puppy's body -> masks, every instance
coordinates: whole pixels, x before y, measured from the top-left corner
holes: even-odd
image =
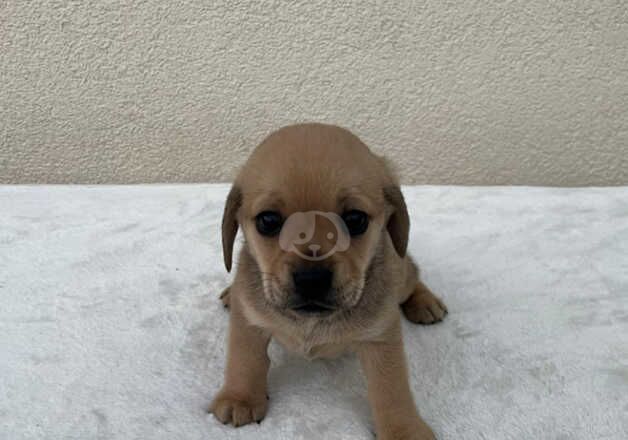
[[[266,411],[266,375],[269,363],[266,349],[271,336],[287,348],[309,358],[334,356],[348,350],[358,353],[368,382],[369,396],[379,439],[416,439],[433,438],[433,434],[417,414],[408,384],[400,330],[400,305],[410,321],[428,324],[441,320],[446,312],[445,306],[419,281],[417,268],[406,252],[409,222],[404,200],[397,183],[383,159],[372,154],[360,140],[347,131],[337,127],[318,124],[303,124],[282,129],[267,138],[253,153],[236,180],[227,202],[223,222],[223,242],[226,267],[230,269],[233,241],[239,227],[243,229],[245,240],[234,281],[223,300],[231,307],[229,353],[224,386],[210,408],[220,420],[238,425],[261,419]],[[336,249],[327,240],[335,234],[339,240],[341,231],[330,232],[317,224],[313,235],[318,241],[313,251],[296,247],[289,253],[279,246],[277,238],[260,233],[259,216],[269,212],[284,219],[293,214],[308,211],[339,213],[361,213],[369,217],[367,230],[352,235],[349,248],[342,252],[331,252],[324,261],[315,260],[316,254]],[[304,271],[308,274],[324,272],[334,274],[323,301],[312,301],[317,304],[323,303],[326,308],[302,311],[296,275]]]

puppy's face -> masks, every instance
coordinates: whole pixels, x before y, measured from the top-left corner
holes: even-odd
[[[369,265],[389,234],[398,253],[404,255],[407,241],[408,221],[403,198],[382,159],[374,155],[354,136],[341,128],[317,124],[308,124],[284,128],[267,138],[254,152],[242,170],[229,196],[223,221],[223,242],[226,265],[230,268],[233,239],[239,225],[244,233],[247,247],[257,264],[262,278],[265,303],[282,313],[295,317],[322,317],[355,307],[361,299]]]
[[[289,188],[281,189],[277,188],[257,200],[253,199],[251,205],[244,203],[242,225],[248,246],[258,265],[262,276],[266,300],[274,306],[289,313],[315,315],[330,314],[334,311],[353,307],[359,301],[364,283],[366,270],[381,237],[386,211],[382,201],[360,193],[350,197],[344,196],[349,188],[340,186],[337,190],[321,193],[324,199],[314,204],[304,199],[299,193],[292,193]]]

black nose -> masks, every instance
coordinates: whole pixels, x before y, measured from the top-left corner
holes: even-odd
[[[295,288],[295,292],[301,299],[311,301],[322,301],[326,299],[332,284],[333,273],[326,269],[316,268],[314,269],[301,270],[293,272],[293,279]]]

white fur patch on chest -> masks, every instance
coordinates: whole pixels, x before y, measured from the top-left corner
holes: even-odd
[[[304,323],[303,326],[290,333],[285,331],[277,330],[271,332],[273,338],[286,349],[309,360],[320,358],[334,358],[341,355],[350,349],[350,344],[330,342],[323,332],[316,328],[316,323]]]

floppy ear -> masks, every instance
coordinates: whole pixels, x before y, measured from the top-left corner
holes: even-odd
[[[391,238],[396,251],[400,257],[404,257],[406,253],[408,241],[410,222],[404,198],[399,186],[396,185],[385,187],[383,191],[385,199],[394,209],[388,220],[387,227],[388,232]]]
[[[231,270],[232,262],[233,247],[238,228],[237,214],[242,202],[242,194],[240,189],[235,185],[233,185],[228,195],[225,205],[222,222],[222,240],[224,263],[228,273]]]

